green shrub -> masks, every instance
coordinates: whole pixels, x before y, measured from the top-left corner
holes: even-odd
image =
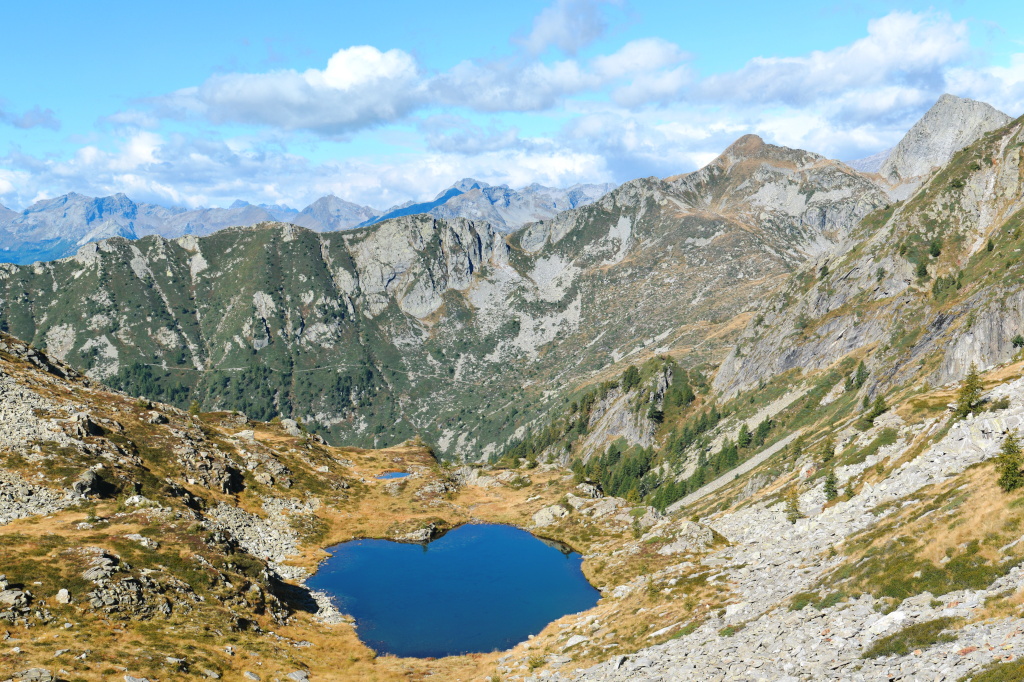
[[[862,654],[862,658],[874,658],[890,655],[906,655],[916,649],[924,649],[936,644],[955,641],[956,636],[943,632],[954,625],[957,620],[949,616],[913,624],[895,633],[879,639]]]
[[[980,672],[968,674],[960,678],[958,682],[1008,682],[1018,682],[1024,678],[1024,659],[1019,659],[1012,662],[1003,663],[1001,662],[994,663]]]

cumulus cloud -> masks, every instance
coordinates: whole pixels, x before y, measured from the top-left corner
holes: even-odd
[[[233,73],[214,76],[199,86],[183,89],[154,101],[160,114],[180,117],[198,113],[217,123],[233,122],[274,126],[286,130],[306,129],[329,135],[338,135],[400,119],[419,105],[422,100],[419,69],[414,58],[402,50],[394,49],[384,52],[372,46],[354,46],[335,52],[324,69],[280,70],[264,73]]]
[[[868,22],[868,36],[851,44],[828,51],[816,51],[802,57],[757,57],[735,72],[711,76],[698,85],[696,94],[706,100],[719,102],[777,104],[799,107],[854,91],[868,93],[873,87],[898,85],[911,90],[940,91],[944,82],[943,69],[963,58],[969,49],[968,30],[966,22],[954,22],[947,14],[895,12]]]
[[[1013,116],[1024,114],[1024,53],[1018,53],[1011,56],[1009,66],[992,66],[980,68],[969,68],[963,67],[952,69],[947,73],[947,84],[950,91],[987,102]]]
[[[60,123],[52,109],[43,109],[37,105],[31,109],[19,115],[6,110],[0,101],[0,123],[4,123],[20,129],[28,129],[38,127],[45,128],[56,131],[60,129]]]
[[[614,0],[556,0],[552,5],[544,9],[535,17],[531,32],[520,41],[524,48],[532,55],[538,55],[553,47],[569,55],[573,55],[602,36],[607,28],[607,21],[602,11],[602,4],[619,4]]]
[[[224,140],[192,137],[179,134],[164,136],[142,130],[121,139],[116,147],[108,151],[91,145],[80,149],[69,159],[57,160],[16,153],[0,158],[0,202],[10,207],[25,207],[40,197],[60,195],[71,190],[98,197],[122,191],[135,200],[168,205],[200,206],[227,205],[239,198],[253,202],[304,206],[329,193],[357,203],[383,208],[408,199],[426,200],[459,178],[471,175],[489,183],[521,186],[534,182],[562,186],[583,182],[611,180],[602,158],[596,153],[565,148],[545,141],[508,147],[500,144],[472,150],[470,154],[439,148],[399,158],[357,158],[317,163],[270,145],[239,138]]]
[[[418,125],[419,129],[425,136],[429,149],[436,152],[470,155],[519,147],[523,147],[524,141],[520,139],[518,129],[514,127],[485,129],[463,117],[454,115],[438,115],[427,118]]]
[[[603,32],[607,2],[558,0],[539,15],[517,53],[503,59],[466,61],[440,73],[426,73],[409,53],[364,45],[337,51],[322,68],[226,74],[103,119],[106,144],[92,141],[67,159],[9,151],[0,161],[0,201],[20,206],[39,193],[59,194],[73,189],[90,195],[123,191],[140,200],[191,205],[225,205],[236,199],[301,206],[327,193],[382,208],[408,199],[427,199],[459,177],[473,176],[492,183],[562,185],[681,173],[705,165],[740,135],[754,131],[774,143],[807,149],[836,158],[853,159],[890,147],[944,91],[987,101],[1015,116],[1024,108],[1024,53],[1004,65],[979,67],[968,45],[968,26],[941,13],[894,12],[869,22],[863,38],[842,47],[795,56],[754,58],[737,70],[701,78],[691,67],[691,56],[677,45],[658,38],[635,39],[610,52],[584,59],[577,53]],[[319,163],[286,151],[300,130],[331,138],[398,121],[413,125],[400,133],[409,150],[379,158],[356,158]],[[167,116],[261,126],[251,137],[210,138],[215,133],[161,134]],[[15,117],[0,112],[2,122],[43,125],[44,115]],[[555,30],[579,22],[571,36]],[[571,13],[570,24],[558,24],[559,13]],[[549,112],[545,118],[524,116],[531,112]]]
[[[480,64],[465,62],[434,78],[429,85],[429,90],[438,103],[452,107],[464,107],[485,112],[518,112],[546,110],[556,106],[564,97],[599,87],[603,80],[584,69],[574,59],[547,64],[540,62],[520,63],[514,60]]]

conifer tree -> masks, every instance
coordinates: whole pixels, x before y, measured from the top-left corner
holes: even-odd
[[[838,497],[838,491],[837,486],[838,482],[835,472],[830,470],[825,479],[824,488],[824,493],[827,501],[832,501]]]
[[[954,415],[957,419],[961,419],[972,413],[976,412],[980,403],[982,390],[983,387],[977,369],[976,364],[972,363],[968,373],[963,382],[957,394],[957,400]]]
[[[853,382],[854,387],[858,389],[862,387],[866,381],[869,375],[869,373],[863,360],[861,360],[856,371]]]
[[[737,435],[737,445],[741,448],[745,448],[749,446],[751,442],[752,436],[748,428],[746,423],[743,423]]]
[[[1024,473],[1021,468],[1024,464],[1021,448],[1016,434],[1012,432],[1007,434],[997,461],[997,465],[1000,472],[998,484],[1004,491],[1009,492],[1024,486]]]
[[[833,458],[836,445],[835,438],[830,434],[822,444],[820,457],[822,463],[828,463]]]
[[[874,401],[871,408],[865,418],[869,421],[873,423],[875,419],[889,409],[883,396],[879,394]]]
[[[791,524],[795,524],[797,520],[804,517],[799,508],[799,499],[797,487],[793,487],[786,495],[786,506],[785,508],[787,519]]]

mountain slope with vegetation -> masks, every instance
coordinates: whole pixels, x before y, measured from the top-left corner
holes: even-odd
[[[410,216],[343,233],[317,234],[280,223],[226,230],[207,237],[114,239],[83,247],[74,258],[31,266],[0,266],[0,328],[43,347],[95,378],[132,393],[187,406],[195,399],[206,408],[239,409],[264,420],[278,414],[299,418],[339,443],[386,446],[420,433],[444,454],[477,459],[497,454],[564,398],[564,388],[599,376],[611,364],[657,352],[684,353],[692,364],[719,357],[749,311],[811,254],[843,237],[884,196],[868,181],[839,163],[746,139],[729,150],[700,188],[691,177],[669,182],[651,178],[629,182],[592,204],[531,225],[505,239],[487,224]],[[711,206],[701,203],[701,192],[721,193],[736,184],[749,192]]]

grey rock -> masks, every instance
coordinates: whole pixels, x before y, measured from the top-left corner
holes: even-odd
[[[26,591],[15,589],[5,589],[0,592],[0,607],[12,607],[17,608],[29,606],[30,596]]]
[[[72,484],[72,490],[79,495],[86,496],[97,494],[101,486],[102,480],[96,472],[90,469],[82,473]]]
[[[890,182],[898,183],[927,175],[935,168],[945,165],[956,152],[974,142],[984,134],[1009,123],[1013,119],[985,103],[944,94],[936,103],[910,130],[891,152],[879,169],[879,173]]]
[[[281,420],[281,426],[286,433],[294,437],[300,437],[304,434],[295,420],[286,418]]]

